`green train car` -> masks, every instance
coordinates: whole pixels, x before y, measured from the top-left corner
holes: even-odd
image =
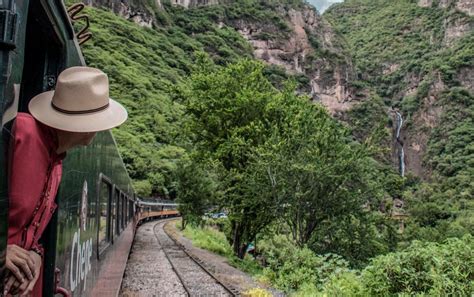
[[[110,132],[100,132],[96,137],[92,145],[70,151],[63,164],[63,176],[56,200],[58,208],[41,240],[45,250],[43,288],[43,296],[53,296],[57,294],[65,296],[117,296],[138,220],[138,205],[129,177],[118,152],[115,141]],[[0,78],[0,118],[2,126],[2,136],[0,143],[0,291],[3,292],[8,217],[7,160],[11,126],[18,112],[27,112],[28,101],[37,94],[54,88],[57,76],[63,70],[72,66],[85,65],[67,10],[62,0],[0,0],[0,68],[2,72]],[[29,186],[26,179],[25,186]]]

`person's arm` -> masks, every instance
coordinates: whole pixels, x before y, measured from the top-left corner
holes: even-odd
[[[35,273],[38,269],[38,265],[30,252],[20,246],[21,240],[20,240],[23,230],[29,223],[31,218],[27,213],[32,213],[37,201],[40,197],[43,186],[48,164],[44,157],[48,152],[41,151],[37,142],[39,137],[24,127],[29,127],[28,119],[18,117],[13,128],[13,136],[10,143],[9,152],[9,196],[10,204],[9,208],[8,241],[6,259],[6,266],[11,275],[21,283],[21,288],[26,289],[31,281],[38,277]],[[14,281],[10,281],[10,287],[14,286]]]

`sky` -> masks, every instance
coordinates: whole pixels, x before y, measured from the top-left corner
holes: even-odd
[[[334,3],[342,2],[344,0],[306,0],[310,3],[316,7],[321,14],[331,5]]]

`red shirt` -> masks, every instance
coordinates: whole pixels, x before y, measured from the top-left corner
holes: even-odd
[[[13,139],[11,140],[9,164],[9,199],[8,244],[15,244],[28,250],[33,248],[42,249],[38,242],[56,208],[55,198],[62,175],[62,160],[66,154],[57,155],[56,151],[57,147],[57,138],[55,130],[36,121],[31,115],[24,113],[18,113],[13,128]],[[38,286],[41,282],[41,278],[35,287],[35,293]]]

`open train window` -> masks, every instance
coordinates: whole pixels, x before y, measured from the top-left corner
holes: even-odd
[[[97,203],[98,211],[98,235],[97,233],[98,250],[97,252],[98,258],[110,244],[112,240],[111,228],[112,216],[112,204],[113,198],[112,193],[113,187],[111,181],[107,177],[102,174],[99,175],[98,190],[98,199]]]
[[[65,50],[64,43],[53,25],[53,23],[46,12],[41,1],[29,1],[29,8],[26,31],[25,56],[20,94],[19,112],[28,112],[28,103],[34,96],[42,92],[50,90],[55,87],[57,75],[64,69],[65,55]]]
[[[23,64],[12,65],[8,72],[13,71],[12,76],[21,66],[21,81],[19,88],[18,106],[13,105],[12,112],[28,112],[28,105],[30,100],[39,93],[53,89],[55,86],[57,76],[65,67],[65,58],[67,54],[64,40],[61,36],[56,21],[52,17],[50,3],[38,0],[36,1],[0,1],[1,4],[6,2],[17,3],[23,2],[17,9],[28,6],[28,10],[27,14],[19,16],[19,22],[20,26],[26,26],[24,33],[24,44],[17,44],[16,54],[23,55]],[[44,296],[48,296],[53,291],[54,277],[54,271],[56,259],[58,218],[58,212],[56,211],[42,235],[41,240],[44,248],[43,277],[43,292]]]

